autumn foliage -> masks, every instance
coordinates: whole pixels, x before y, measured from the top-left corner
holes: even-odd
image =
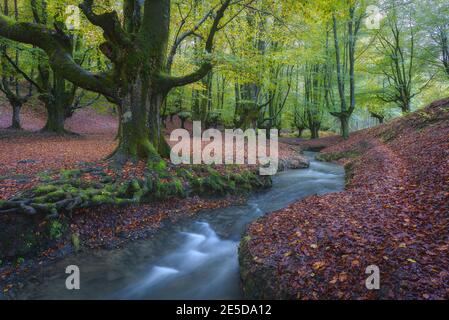
[[[425,109],[382,126],[354,133],[348,141],[335,137],[303,143],[304,149],[327,146],[323,151],[324,155],[338,155],[333,159],[346,165],[348,179],[346,191],[322,196],[312,196],[257,221],[250,226],[240,250],[243,282],[246,296],[254,298],[324,299],[449,299],[449,293],[449,120],[449,98],[434,103]],[[367,291],[365,269],[371,265],[378,265],[381,273],[380,290]],[[337,159],[349,154],[349,158]]]

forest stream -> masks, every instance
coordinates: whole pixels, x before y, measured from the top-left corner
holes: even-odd
[[[273,178],[273,189],[253,195],[244,205],[205,211],[191,218],[162,229],[151,238],[130,243],[123,248],[115,250],[86,251],[73,255],[35,272],[17,294],[18,299],[238,299],[243,297],[240,286],[238,259],[238,249],[240,238],[248,224],[266,213],[281,209],[298,200],[311,195],[337,192],[344,189],[345,173],[341,166],[314,160],[315,153],[305,153],[311,160],[311,166],[307,169],[282,172]],[[76,265],[80,268],[81,278],[81,289],[70,291],[65,288],[66,277],[65,268],[70,265]]]

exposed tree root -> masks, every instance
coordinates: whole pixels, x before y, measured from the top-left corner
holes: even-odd
[[[51,218],[57,217],[62,213],[71,215],[74,209],[106,205],[125,205],[135,203],[145,203],[172,198],[185,198],[189,193],[197,195],[213,195],[238,194],[256,189],[271,187],[271,179],[258,176],[255,171],[244,171],[240,173],[225,172],[221,173],[211,168],[199,166],[188,169],[179,167],[175,172],[169,170],[165,161],[159,158],[148,162],[143,176],[139,178],[124,178],[120,176],[121,171],[113,167],[118,175],[113,177],[107,174],[104,168],[90,168],[60,171],[58,178],[21,193],[6,201],[0,201],[0,214],[21,214],[30,216],[41,215]],[[98,178],[93,181],[92,176],[96,176]],[[115,157],[120,154],[116,152]]]

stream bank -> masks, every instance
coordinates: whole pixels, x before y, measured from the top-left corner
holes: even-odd
[[[14,296],[19,299],[105,299],[109,298],[126,299],[237,299],[243,297],[240,287],[238,259],[238,247],[241,235],[249,223],[269,212],[280,209],[299,199],[315,194],[322,194],[342,190],[344,186],[344,171],[342,167],[332,164],[322,163],[312,160],[309,169],[282,172],[273,179],[273,188],[251,196],[246,204],[213,210],[205,210],[193,217],[165,227],[148,239],[131,242],[116,250],[99,250],[75,254],[37,271],[30,275]],[[65,289],[65,267],[72,264],[79,266],[81,273],[81,290],[69,291]],[[311,159],[315,155],[307,154]]]
[[[309,141],[298,141],[298,145],[304,149],[325,147],[319,158],[334,161],[346,167],[347,185],[343,192],[309,197],[255,221],[248,228],[241,247],[242,275],[246,298],[320,300],[363,300],[372,299],[417,300],[436,300],[449,298],[449,248],[448,244],[449,202],[449,98],[435,102],[423,109],[380,126],[352,133],[348,140],[332,137]],[[369,290],[365,284],[369,267],[374,265],[380,269],[380,290]]]

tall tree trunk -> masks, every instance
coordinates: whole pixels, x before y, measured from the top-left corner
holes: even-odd
[[[149,135],[150,141],[158,152],[162,157],[170,157],[170,148],[167,142],[166,142],[164,133],[162,129],[162,126],[160,113],[161,107],[167,99],[167,92],[158,90],[150,92],[149,99],[149,115],[148,122],[150,130]]]
[[[59,134],[63,134],[67,132],[64,127],[65,113],[64,108],[59,101],[52,101],[46,104],[47,116],[47,120],[45,125],[42,131],[45,132],[49,132]]]
[[[65,79],[55,72],[53,72],[53,86],[50,93],[47,95],[43,95],[45,96],[44,100],[47,113],[47,122],[42,131],[46,132],[50,132],[58,134],[64,134],[69,132],[65,130],[64,125],[66,117],[66,113],[67,103],[69,103],[67,94],[66,89],[66,83]]]
[[[310,129],[311,133],[311,138],[314,139],[318,139],[319,137],[319,126],[314,126]]]
[[[342,136],[346,141],[349,137],[349,116],[344,115],[340,115],[339,120],[340,118],[341,128],[341,134]]]
[[[33,45],[44,50],[48,57],[48,61],[53,70],[75,85],[84,89],[102,94],[110,100],[121,105],[121,126],[120,141],[115,156],[126,158],[160,158],[159,154],[167,154],[168,147],[161,129],[160,108],[171,89],[184,86],[198,81],[205,77],[212,69],[212,63],[207,59],[194,71],[183,76],[172,76],[167,73],[167,48],[170,32],[171,0],[149,0],[145,1],[131,0],[124,1],[123,16],[122,21],[116,11],[98,14],[94,10],[95,4],[93,0],[84,0],[79,6],[90,23],[102,29],[105,40],[99,49],[114,65],[107,77],[104,73],[92,73],[75,63],[73,56],[73,43],[60,27],[55,26],[55,30],[45,26],[44,19],[40,19],[38,10],[33,10],[33,16],[39,24],[21,23],[13,23],[0,15],[0,35],[9,39]],[[208,54],[212,54],[215,35],[221,28],[220,21],[231,4],[231,0],[224,0],[212,16],[213,20],[208,35],[205,39],[204,51]],[[41,96],[47,96],[48,103],[59,100],[53,92],[49,94],[46,86]],[[63,119],[64,109],[56,108],[55,113],[61,111],[62,117],[49,116],[49,120],[53,125],[53,119]],[[41,78],[48,78],[48,74],[41,72]],[[36,1],[32,1],[32,9],[36,7]]]
[[[122,94],[122,103],[119,109],[123,112],[120,117],[121,121],[121,127],[119,141],[119,145],[115,152],[114,156],[121,162],[129,159],[146,158],[154,158],[159,156],[155,145],[150,142],[150,134],[148,124],[147,126],[149,108],[147,107],[153,99],[149,99],[148,84],[138,76],[134,83],[130,84]],[[153,106],[152,111],[154,110],[155,106]],[[157,114],[155,117],[160,118]]]

